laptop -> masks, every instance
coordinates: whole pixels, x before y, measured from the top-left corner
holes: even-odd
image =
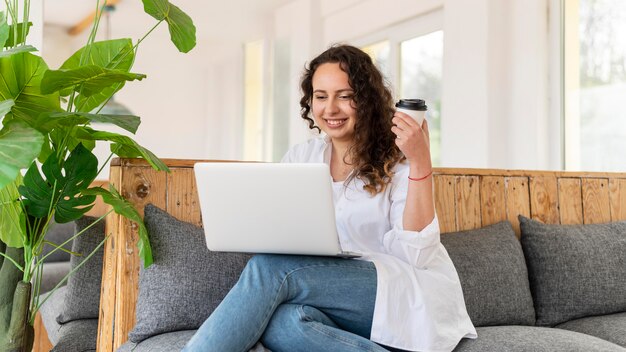
[[[207,247],[213,251],[263,253],[355,257],[360,254],[342,252],[336,226],[331,179],[328,165],[321,163],[287,163],[201,162],[194,165],[195,175]]]

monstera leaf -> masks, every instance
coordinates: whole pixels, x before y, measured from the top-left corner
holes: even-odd
[[[45,180],[34,163],[28,170],[24,178],[24,185],[19,187],[20,194],[24,197],[24,201],[28,214],[34,217],[41,218],[47,217],[54,208],[55,220],[59,223],[64,223],[78,219],[93,207],[95,196],[81,194],[97,176],[98,159],[80,143],[71,153],[62,166],[53,152],[42,166],[42,170]]]
[[[142,0],[144,5],[144,11],[154,18],[160,21],[165,20],[168,24],[171,40],[180,52],[187,53],[196,46],[196,29],[190,17],[179,8],[165,0]]]
[[[6,14],[4,11],[0,11],[0,48],[5,46],[5,44],[9,36],[9,27],[7,20]]]
[[[134,206],[120,195],[112,185],[108,191],[101,187],[92,188],[88,189],[83,192],[86,195],[101,196],[105,203],[111,205],[116,213],[134,222],[138,225],[139,240],[137,244],[139,251],[139,256],[143,261],[144,267],[148,267],[153,263],[153,259],[147,230],[140,215]]]

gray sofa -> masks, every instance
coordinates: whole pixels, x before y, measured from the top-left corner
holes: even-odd
[[[454,351],[461,352],[488,351],[617,351],[626,352],[626,222],[591,225],[547,225],[520,216],[522,236],[518,241],[509,221],[470,231],[442,234],[441,239],[457,269],[463,289],[468,312],[478,331],[478,339],[463,339]],[[204,245],[203,231],[194,225],[177,220],[162,210],[149,205],[145,210],[145,222],[150,234],[155,262],[150,268],[141,270],[136,324],[129,341],[117,351],[179,351],[236,280],[248,257],[244,255],[209,252]],[[267,351],[257,343],[253,351]],[[180,241],[182,235],[188,240]]]

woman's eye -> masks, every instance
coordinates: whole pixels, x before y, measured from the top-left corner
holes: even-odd
[[[326,96],[318,95],[320,96],[315,96],[315,99],[320,100],[322,100],[326,98]]]
[[[344,100],[348,100],[352,99],[352,95],[341,95],[339,98]]]

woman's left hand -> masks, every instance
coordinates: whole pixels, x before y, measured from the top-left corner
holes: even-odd
[[[397,137],[396,144],[408,160],[411,167],[421,171],[420,175],[428,173],[432,170],[432,165],[430,153],[430,143],[428,125],[427,120],[424,120],[421,127],[413,118],[406,114],[401,112],[395,112],[392,122],[394,125],[391,130]]]

